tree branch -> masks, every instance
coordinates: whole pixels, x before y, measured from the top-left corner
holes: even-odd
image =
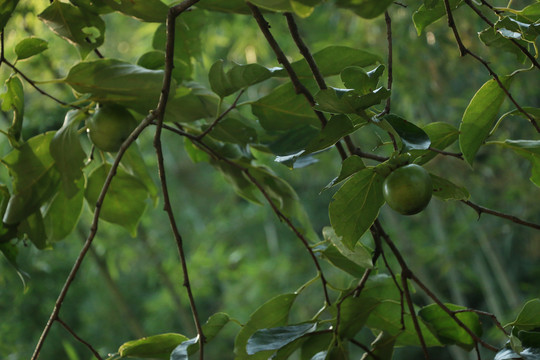
[[[234,101],[229,108],[228,108],[216,118],[208,128],[199,135],[196,137],[200,140],[214,129],[214,128],[227,114],[235,108],[240,98],[243,94],[245,92],[245,88],[239,92],[239,93]]]
[[[537,224],[523,220],[515,216],[507,214],[484,207],[476,204],[468,200],[460,200],[465,204],[474,209],[477,213],[479,217],[484,213],[488,214],[502,218],[507,219],[517,224],[532,228],[540,231],[540,224]]]
[[[74,330],[69,327],[62,319],[58,317],[57,320],[75,339],[87,347],[94,355],[98,360],[103,360],[103,359],[99,354],[92,346],[91,344],[84,340],[75,333]]]

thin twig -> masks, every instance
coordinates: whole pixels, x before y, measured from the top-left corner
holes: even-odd
[[[442,150],[434,148],[430,146],[428,149],[429,150],[438,153],[442,155],[448,156],[455,157],[459,159],[464,160],[462,153],[455,153],[449,152]]]
[[[62,319],[58,317],[57,320],[75,339],[87,347],[94,355],[98,360],[103,360],[103,359],[99,354],[92,346],[91,344],[84,340],[75,333],[74,330],[69,327]]]
[[[4,58],[2,60],[3,64],[4,63],[9,67],[15,72],[18,74],[36,90],[43,95],[47,96],[48,97],[58,103],[62,105],[67,107],[71,107],[75,109],[81,109],[81,108],[75,105],[69,104],[61,100],[46,92],[37,86],[35,82],[28,77],[21,71],[19,69]]]
[[[540,133],[540,126],[532,116],[532,115],[525,111],[517,101],[516,101],[507,88],[502,82],[499,77],[487,62],[478,55],[467,48],[463,43],[460,36],[456,25],[454,19],[449,2],[449,0],[443,0],[444,2],[448,20],[448,25],[452,30],[458,46],[461,56],[470,55],[478,61],[485,67],[496,82],[516,108],[520,112],[528,119],[533,127]]]
[[[198,2],[200,0],[186,0],[181,3],[169,9],[166,25],[167,29],[167,36],[165,62],[164,82],[158,106],[155,112],[157,116],[157,124],[154,139],[154,145],[158,160],[159,176],[163,193],[164,203],[164,210],[167,214],[169,218],[169,222],[176,242],[180,258],[184,280],[183,284],[186,289],[199,340],[199,359],[204,359],[204,351],[205,337],[203,332],[191,286],[189,276],[186,257],[183,244],[183,239],[177,226],[173,210],[171,205],[166,176],[164,162],[164,158],[161,140],[161,136],[165,111],[171,87],[173,66],[174,51],[175,29],[176,18],[182,13]]]
[[[496,327],[500,329],[506,336],[509,336],[509,334],[504,328],[495,315],[491,313],[479,310],[473,309],[467,308],[469,309],[455,310],[454,313],[470,312],[474,313],[491,318],[491,320],[495,323]]]
[[[371,159],[380,162],[384,162],[388,160],[389,159],[388,157],[380,156],[375,154],[363,152],[360,149],[356,148],[353,152],[353,154],[363,158]]]
[[[507,219],[517,224],[535,229],[540,231],[540,224],[537,224],[523,220],[515,216],[507,214],[487,208],[476,204],[468,200],[460,200],[465,204],[469,206],[474,209],[477,213],[479,217],[484,213],[488,214],[502,218]]]
[[[243,94],[245,91],[245,89],[242,89],[232,104],[222,113],[214,120],[208,128],[199,135],[196,137],[200,140],[201,139],[213,130],[216,125],[231,111],[235,108],[240,98]]]
[[[365,345],[361,343],[355,339],[350,339],[349,341],[353,344],[359,347],[367,353],[371,357],[375,360],[380,360],[380,357],[373,353],[373,350],[372,352],[370,348]]]
[[[387,31],[388,56],[387,63],[388,61],[388,76],[387,89],[390,90],[392,89],[393,77],[393,55],[392,32],[392,23],[391,18],[388,12],[389,11],[385,11],[385,19]],[[386,105],[384,110],[384,114],[390,113],[391,107],[391,97],[390,95],[386,101]]]

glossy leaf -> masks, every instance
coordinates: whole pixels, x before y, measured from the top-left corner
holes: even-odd
[[[123,344],[118,351],[121,357],[155,358],[168,360],[171,356],[171,352],[180,344],[185,341],[190,340],[182,334],[166,333],[142,338],[137,340],[130,341]]]
[[[367,320],[373,310],[380,304],[380,300],[367,296],[353,297],[355,296],[349,296],[340,304],[340,312],[339,333],[340,337],[351,339],[364,327]]]
[[[333,337],[333,334],[328,332],[321,333],[317,333],[310,335],[302,345],[301,352],[301,360],[309,360],[313,359],[316,354],[326,350],[329,347]]]
[[[540,349],[532,348],[528,348],[517,354],[513,350],[509,349],[504,349],[500,351],[495,355],[494,360],[517,360],[515,359],[524,360],[540,360]]]
[[[418,10],[413,14],[413,21],[415,26],[417,30],[418,35],[421,35],[425,28],[429,25],[433,23],[441,18],[446,15],[445,5],[443,1],[438,1],[435,5],[430,7],[426,7],[425,4],[420,6]],[[450,0],[450,6],[453,11],[461,5],[463,0]]]
[[[13,111],[13,118],[12,123],[8,131],[8,139],[13,147],[18,147],[21,137],[24,115],[24,91],[22,81],[16,76],[6,79],[6,92],[0,95],[2,102],[1,109],[4,111]]]
[[[128,173],[119,167],[108,190],[101,208],[100,218],[109,222],[120,225],[127,229],[133,237],[137,232],[137,226],[147,206],[146,200],[148,196],[148,192],[145,185],[136,177]],[[93,212],[111,166],[111,164],[102,164],[89,175],[85,193],[85,197]]]
[[[382,331],[372,343],[371,345],[372,349],[372,353],[376,356],[376,358],[367,353],[363,356],[361,360],[392,360],[394,352],[394,347],[396,340],[396,336],[392,336],[383,331]]]
[[[212,340],[221,330],[225,325],[229,323],[230,319],[229,315],[221,312],[211,315],[204,325],[202,325],[202,329],[205,336],[205,340],[208,342]]]
[[[497,50],[513,53],[516,57],[519,62],[524,62],[526,58],[525,54],[511,41],[503,36],[500,32],[495,29],[491,27],[489,27],[483,31],[479,32],[479,38],[486,46],[491,47]],[[526,48],[528,44],[524,41],[520,40],[515,40],[521,45]]]
[[[382,192],[382,183],[384,179],[371,168],[366,168],[353,175],[338,191],[334,196],[329,208],[329,212],[331,224],[337,235],[343,237],[343,242],[348,248],[352,249],[358,240],[369,228],[372,225],[379,213],[380,208],[384,203]]]
[[[369,19],[375,18],[385,12],[386,10],[393,2],[392,0],[337,0],[336,4],[338,7],[342,7],[350,9],[354,12],[361,17]]]
[[[287,83],[276,88],[269,94],[263,97],[251,104],[253,113],[258,119],[263,128],[270,131],[274,130],[279,131],[289,130],[293,127],[298,127],[302,125],[311,125],[316,127],[320,127],[320,121],[315,114],[309,104],[302,95],[296,94],[292,83]]]
[[[5,224],[16,224],[20,222],[28,216],[39,210],[43,203],[52,197],[58,188],[60,180],[60,175],[54,165],[54,160],[49,151],[49,147],[55,132],[48,132],[34,137],[30,139],[17,149],[12,151],[2,159],[2,163],[8,168],[13,179],[13,193],[9,201],[3,220]]]
[[[76,45],[81,53],[81,57],[85,58],[90,51],[102,45],[104,41],[105,23],[98,15],[88,12],[84,12],[79,8],[67,3],[62,2],[55,0],[38,16],[49,28],[59,36]]]
[[[2,32],[6,25],[17,5],[19,1],[20,0],[0,0],[0,30],[1,28]]]
[[[320,134],[307,145],[305,150],[306,154],[325,149],[336,144],[340,139],[356,130],[351,121],[346,115],[338,115],[330,118],[325,127],[321,130]]]
[[[66,196],[70,197],[79,192],[76,183],[83,175],[82,169],[86,158],[86,154],[83,149],[79,137],[78,130],[80,123],[86,119],[88,115],[86,113],[75,110],[71,110],[65,116],[63,125],[56,133],[50,143],[50,153],[55,161],[55,166],[61,175],[63,188]]]
[[[247,343],[246,351],[249,356],[262,351],[277,350],[296,340],[304,335],[315,331],[317,327],[317,323],[302,323],[304,324],[291,325],[257,330],[249,339]]]
[[[48,49],[48,42],[40,38],[31,37],[21,40],[15,47],[15,51],[18,60],[26,59],[38,54]]]
[[[432,179],[433,187],[433,195],[442,200],[468,200],[470,197],[470,195],[466,188],[455,184],[445,178],[440,177],[430,173]]]
[[[476,93],[470,102],[466,109],[461,122],[459,140],[461,150],[466,161],[472,166],[474,157],[477,152],[486,139],[493,127],[498,112],[502,103],[506,96],[504,92],[495,80],[492,79],[485,83]],[[506,76],[500,78],[503,85],[508,89],[513,77]]]
[[[323,235],[324,239],[330,241],[342,255],[356,264],[364,268],[372,268],[373,266],[371,254],[361,243],[357,243],[352,250],[343,244],[341,237],[337,236],[333,228],[329,227],[325,227],[323,230]]]
[[[286,325],[290,310],[298,294],[282,294],[266,302],[253,313],[248,321],[243,327],[236,337],[234,351],[238,360],[245,359],[253,360],[257,359],[266,360],[274,351],[261,351],[254,355],[248,355],[246,348],[249,338],[258,330]]]
[[[441,342],[447,345],[457,345],[467,350],[472,350],[477,342],[468,334],[468,332],[459,325],[442,309],[436,304],[432,304],[422,308],[418,314],[430,327]],[[476,335],[481,337],[482,333],[482,327],[477,314],[473,312],[456,313],[456,317]],[[465,307],[449,304],[445,304],[451,311],[464,310]]]
[[[420,128],[412,123],[398,116],[391,114],[384,116],[385,120],[389,122],[399,136],[403,144],[401,151],[406,152],[410,150],[424,150],[428,149],[431,144],[431,140],[424,130]]]
[[[258,137],[256,129],[249,124],[249,123],[230,116],[223,119],[215,126],[209,134],[214,139],[225,142],[245,145],[251,143],[258,143]],[[203,126],[202,130],[206,130],[209,126]]]
[[[381,57],[367,51],[344,46],[332,45],[314,53],[313,57],[323,76],[337,75],[347,67],[352,66],[367,67],[382,61]],[[293,68],[299,77],[311,79],[313,75],[309,66],[306,60],[302,59],[292,63]],[[280,70],[275,73],[276,76],[287,76],[286,70]],[[339,54],[338,58],[335,54]]]
[[[135,177],[144,185],[147,190],[149,195],[154,201],[154,205],[157,206],[158,198],[158,189],[153,179],[150,175],[150,173],[143,156],[137,144],[132,144],[124,154],[121,161],[121,166],[129,173]]]

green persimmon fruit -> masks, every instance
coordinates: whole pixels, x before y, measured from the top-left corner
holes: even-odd
[[[404,215],[413,215],[423,210],[429,204],[433,190],[431,177],[427,171],[421,166],[414,164],[410,164],[398,168],[391,172],[385,179],[383,183],[383,196],[389,206],[394,210]]]
[[[87,129],[91,142],[99,149],[108,152],[114,152],[118,151],[122,144],[136,127],[137,122],[131,113],[126,109],[118,105],[107,104],[98,107],[93,116],[87,122]]]

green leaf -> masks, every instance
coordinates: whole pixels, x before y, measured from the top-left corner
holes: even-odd
[[[205,340],[208,342],[212,340],[219,332],[225,325],[229,323],[230,319],[229,315],[221,312],[211,315],[204,325],[202,325],[203,334],[205,335]]]
[[[384,203],[382,192],[382,183],[384,179],[371,168],[366,168],[353,175],[335,194],[329,208],[330,222],[337,235],[343,237],[343,242],[348,248],[353,249],[358,240],[369,228],[378,216],[380,208]]]
[[[529,301],[524,305],[517,317],[514,321],[504,326],[513,326],[518,329],[528,331],[540,327],[540,299],[537,298]]]
[[[21,80],[16,76],[11,76],[6,81],[6,92],[0,95],[2,102],[1,110],[6,111],[14,111],[12,123],[8,131],[8,138],[12,147],[18,147],[20,142],[24,116],[24,89]]]
[[[147,206],[146,200],[148,196],[148,192],[146,186],[136,177],[130,174],[121,168],[118,168],[116,173],[108,190],[101,208],[100,218],[109,222],[120,225],[127,229],[132,236],[136,236],[138,224]],[[107,176],[111,168],[111,164],[105,163],[94,170],[89,176],[85,193],[85,197],[93,211],[103,187]]]
[[[89,52],[102,45],[104,41],[105,23],[98,15],[90,12],[84,12],[79,8],[67,3],[62,2],[55,0],[38,16],[51,30],[61,37],[77,46],[82,58],[85,58]]]
[[[54,160],[49,151],[50,144],[55,132],[47,132],[34,137],[30,139],[18,148],[12,151],[1,160],[4,165],[8,168],[13,179],[13,193],[10,198],[6,211],[4,215],[3,222],[10,225],[19,223],[27,217],[39,210],[42,205],[55,194],[58,188],[60,180],[60,175],[54,165]]]
[[[475,340],[442,309],[436,304],[431,304],[422,308],[418,313],[420,317],[424,320],[443,344],[448,345],[457,345],[469,351],[473,349],[476,343]],[[477,314],[472,312],[456,313],[456,317],[476,335],[481,337],[482,331],[482,327]],[[466,307],[450,304],[445,304],[451,311],[464,310]]]
[[[155,358],[168,360],[171,356],[171,352],[180,344],[185,341],[190,340],[183,335],[174,333],[166,333],[147,337],[127,342],[120,346],[118,352],[121,357]]]
[[[250,356],[247,352],[246,348],[249,339],[257,330],[282,326],[286,325],[290,310],[298,294],[290,293],[292,294],[283,294],[273,298],[262,305],[251,315],[249,320],[243,327],[236,337],[234,350],[237,360],[250,359],[248,360],[267,359],[274,351],[262,351]]]
[[[70,69],[67,76],[63,81],[70,86],[77,92],[83,94],[91,94],[93,99],[100,102],[116,102],[123,106],[128,107],[140,113],[145,115],[157,105],[161,90],[163,81],[163,71],[159,70],[151,70],[135,65],[115,59],[99,59],[97,60],[80,62]]]
[[[323,235],[324,239],[330,241],[339,251],[342,255],[356,264],[364,268],[372,268],[373,266],[370,250],[369,252],[360,242],[356,244],[353,249],[351,249],[343,244],[341,237],[337,236],[333,228],[329,227],[323,227]]]
[[[330,88],[319,91],[314,97],[317,103],[314,108],[321,111],[337,114],[362,114],[361,110],[364,110],[374,105],[380,104],[380,102],[386,99],[390,96],[390,91],[382,87],[380,87],[374,91],[365,95],[361,95],[354,90],[348,89],[344,89]]]
[[[105,5],[117,11],[140,20],[148,22],[165,22],[169,7],[159,0],[93,0],[97,6],[103,6]]]
[[[465,187],[459,186],[444,178],[437,176],[433,174],[430,174],[432,180],[433,186],[433,195],[442,200],[467,200],[471,197],[469,193]]]
[[[372,92],[377,89],[380,76],[382,75],[385,69],[385,65],[380,65],[367,73],[362,67],[354,66],[348,67],[344,69],[340,74],[341,79],[346,87],[352,89],[356,90],[362,94],[366,94]]]
[[[427,135],[431,142],[430,147],[439,150],[443,150],[458,140],[459,134],[459,130],[453,126],[449,124],[441,122],[434,122],[426,125],[422,129]],[[429,150],[410,150],[409,152],[414,159],[414,163],[421,165],[426,163],[436,157],[439,153]]]
[[[531,162],[532,166],[532,173],[530,179],[537,187],[540,187],[540,141],[528,140],[507,140],[504,142],[496,142],[496,144],[512,149],[515,153],[525,158]]]
[[[320,127],[320,121],[309,104],[303,96],[296,94],[292,83],[289,82],[276,88],[269,94],[263,97],[251,104],[253,113],[258,119],[262,127],[267,130],[278,131],[287,131],[294,127],[298,127],[302,125],[310,125],[316,127]]]
[[[382,58],[379,56],[364,50],[343,46],[332,45],[314,53],[313,56],[316,63],[323,76],[339,75],[346,67],[353,66],[365,67],[370,66],[382,61]],[[304,78],[313,79],[313,74],[306,60],[302,59],[292,63],[292,66],[298,76]],[[275,72],[275,76],[288,76],[284,69]]]
[[[393,0],[337,0],[336,5],[339,7],[350,9],[355,12],[359,16],[367,19],[371,19],[376,17],[380,15],[385,12],[388,7],[393,3]]]
[[[341,182],[366,167],[363,161],[360,157],[356,155],[352,155],[347,158],[343,161],[339,176],[333,179],[323,190],[326,190]]]
[[[0,0],[0,30],[2,30],[3,31],[6,25],[17,5],[19,1],[20,0]]]
[[[424,130],[402,118],[393,114],[389,114],[384,117],[385,120],[389,122],[399,136],[403,144],[401,151],[406,152],[410,150],[424,150],[429,148],[431,144],[431,140]]]
[[[528,331],[520,330],[518,333],[518,337],[521,341],[523,347],[528,348],[536,348],[540,349],[540,332],[538,331]]]
[[[47,236],[46,237],[51,241],[58,241],[63,239],[72,233],[76,226],[82,213],[84,202],[84,179],[81,179],[76,185],[78,189],[77,193],[70,196],[66,195],[66,191],[64,187],[60,187],[58,191],[51,200],[45,209],[43,217]]]
[[[198,335],[197,337],[187,340],[178,345],[172,352],[170,358],[170,360],[188,360],[190,354],[195,353],[197,348],[196,345],[198,345],[199,339]]]
[[[373,310],[380,304],[380,300],[372,297],[364,296],[357,297],[353,296],[349,296],[341,303],[340,310],[339,333],[340,337],[351,339],[364,327],[367,320]]]
[[[137,61],[137,65],[141,66],[147,69],[154,70],[163,69],[165,64],[165,52],[158,50],[154,50],[145,53],[139,57]]]
[[[502,103],[506,96],[503,90],[494,79],[486,82],[476,93],[466,109],[461,122],[459,140],[461,150],[466,161],[472,166],[475,155],[488,136],[494,124],[498,112]],[[512,79],[511,76],[499,77],[503,85],[508,89]]]
[[[209,79],[212,90],[222,98],[232,94],[239,90],[263,81],[271,77],[272,77],[273,71],[265,67],[258,64],[250,64],[244,65],[234,64],[232,68],[225,73],[223,69],[223,60],[217,60],[212,66],[209,72]]]
[[[301,354],[301,360],[308,360],[315,359],[316,354],[317,354],[328,349],[333,339],[333,333],[326,332],[322,333],[317,333],[310,335],[302,345]],[[322,359],[324,360],[324,356]]]
[[[81,145],[78,130],[80,123],[88,117],[87,113],[76,110],[71,110],[66,113],[63,125],[56,133],[50,143],[50,153],[55,161],[55,167],[61,175],[64,191],[68,198],[79,192],[76,182],[83,176],[82,168],[84,167],[84,162],[86,155]]]
[[[301,337],[316,330],[317,328],[317,323],[302,323],[304,324],[291,325],[257,330],[248,340],[246,348],[247,355],[252,355],[262,351],[277,350],[283,347]]]
[[[528,42],[534,42],[540,33],[540,28],[538,24],[521,22],[514,19],[510,17],[502,17],[495,23],[494,27],[503,37],[516,40],[524,40]]]
[[[34,37],[30,37],[22,40],[15,46],[15,51],[18,60],[26,59],[38,54],[48,49],[48,42],[42,39]]]
[[[518,359],[523,360],[540,360],[540,349],[536,348],[526,348],[522,353],[516,354],[513,350],[509,349],[504,349],[498,352],[495,356],[494,360],[514,360]]]
[[[421,5],[418,9],[413,15],[413,21],[415,26],[417,30],[418,35],[421,35],[424,29],[429,25],[440,19],[442,17],[446,15],[445,5],[443,1],[438,1],[436,5],[429,7],[424,6],[426,5]],[[450,6],[452,10],[454,10],[461,6],[463,0],[450,0]]]

